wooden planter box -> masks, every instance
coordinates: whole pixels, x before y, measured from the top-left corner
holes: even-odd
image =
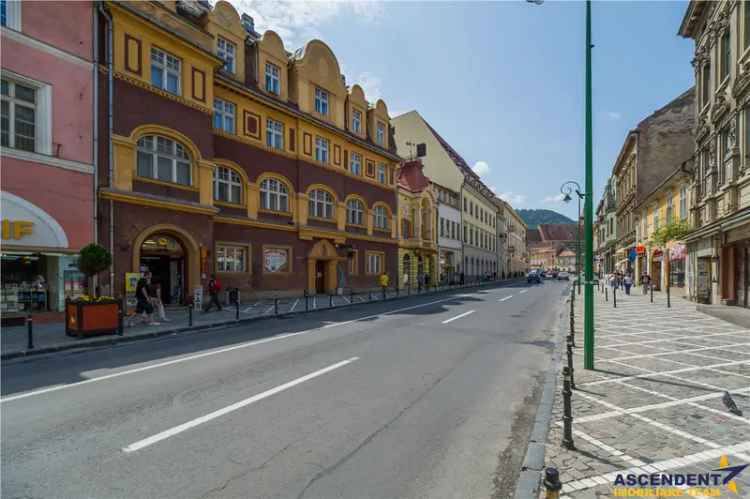
[[[118,331],[119,317],[119,306],[118,302],[86,303],[74,302],[68,301],[65,306],[66,324],[66,335],[71,336],[81,336],[105,333],[114,333]]]

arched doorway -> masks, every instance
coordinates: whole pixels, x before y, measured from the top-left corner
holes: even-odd
[[[338,286],[338,280],[337,263],[346,259],[346,257],[340,257],[332,243],[323,239],[316,242],[308,255],[308,292],[315,293],[335,293]]]
[[[143,231],[133,242],[133,249],[132,272],[150,271],[152,275],[152,281],[161,287],[161,297],[164,303],[184,303],[191,294],[193,288],[200,285],[199,252],[199,247],[190,234],[178,227],[170,225],[157,225]]]

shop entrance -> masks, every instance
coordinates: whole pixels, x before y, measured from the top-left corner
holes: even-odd
[[[696,279],[697,283],[697,296],[699,303],[710,304],[711,302],[712,287],[711,282],[711,261],[710,257],[701,257],[697,259],[697,274]]]
[[[326,270],[326,266],[325,262],[321,260],[316,260],[316,276],[315,285],[316,293],[320,294],[324,294],[326,292],[325,285],[326,280],[325,277]]]
[[[162,233],[156,233],[144,240],[140,249],[140,259],[139,270],[152,272],[152,284],[160,290],[160,296],[164,304],[174,304],[183,303],[186,295],[185,284],[186,252],[181,243],[172,236]]]

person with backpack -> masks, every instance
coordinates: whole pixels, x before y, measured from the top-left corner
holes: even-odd
[[[211,274],[211,278],[208,283],[209,302],[207,306],[204,310],[204,312],[208,312],[212,309],[214,304],[217,306],[218,311],[222,311],[222,307],[219,301],[218,297],[222,287],[221,283],[215,274]]]

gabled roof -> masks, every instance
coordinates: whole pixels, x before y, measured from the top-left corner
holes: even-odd
[[[542,240],[547,241],[572,241],[576,240],[576,232],[577,224],[539,224],[538,229]]]

